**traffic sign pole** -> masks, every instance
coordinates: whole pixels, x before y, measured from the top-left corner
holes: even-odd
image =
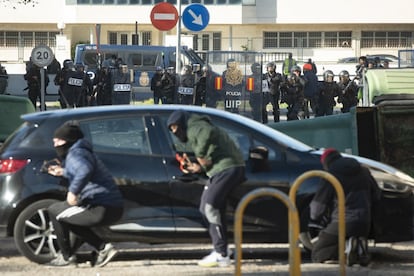
[[[41,94],[40,101],[40,110],[43,111],[46,109],[45,102],[45,92],[46,88],[45,81],[45,67],[50,65],[52,62],[54,58],[54,56],[53,52],[50,47],[49,47],[45,45],[41,45],[36,47],[32,50],[31,57],[31,58],[34,64],[39,67],[41,79],[40,82],[40,96]]]
[[[180,60],[181,52],[181,0],[178,0],[177,2],[179,21],[178,19],[177,33],[177,37],[176,56],[176,75],[179,79],[180,78],[181,64]]]

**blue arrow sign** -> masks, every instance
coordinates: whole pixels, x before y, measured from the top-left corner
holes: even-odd
[[[209,21],[209,13],[205,6],[200,4],[192,4],[188,6],[187,6],[183,12],[182,14],[182,18],[184,26],[189,30],[194,31],[200,31],[202,30],[208,25]]]

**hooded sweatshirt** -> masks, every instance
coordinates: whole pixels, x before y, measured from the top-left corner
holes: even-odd
[[[79,196],[79,199],[82,205],[98,205],[119,207],[123,207],[123,199],[120,191],[115,183],[113,178],[101,160],[93,153],[91,144],[86,139],[80,139],[71,146],[63,164],[64,169],[63,176],[68,179],[69,183],[68,190],[74,194]]]
[[[203,169],[206,171],[207,176],[211,177],[216,174],[230,168],[234,167],[245,166],[244,159],[239,149],[231,138],[227,134],[225,131],[212,124],[210,118],[207,116],[202,116],[194,114],[190,114],[184,111],[174,111],[171,115],[167,122],[167,125],[176,124],[185,131],[189,143],[196,157],[206,159],[212,161],[212,165]]]
[[[328,172],[335,176],[341,184],[344,191],[345,199],[345,210],[346,232],[346,236],[368,236],[371,224],[371,207],[373,202],[379,198],[379,189],[376,182],[367,168],[362,167],[356,159],[339,156],[328,164]],[[311,219],[319,222],[329,209],[331,213],[331,223],[338,224],[338,203],[335,188],[325,180],[321,187],[316,194],[311,204]],[[329,234],[338,235],[337,226],[329,225],[326,229]]]

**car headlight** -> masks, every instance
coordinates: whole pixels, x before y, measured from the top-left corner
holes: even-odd
[[[378,185],[380,189],[387,192],[400,193],[408,193],[412,191],[412,188],[408,185],[403,183],[399,183],[388,180],[380,179],[376,179]]]

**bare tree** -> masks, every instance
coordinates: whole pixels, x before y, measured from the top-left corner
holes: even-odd
[[[14,9],[15,9],[20,5],[31,5],[34,7],[39,2],[36,0],[0,0],[1,6],[7,7],[11,7]]]

